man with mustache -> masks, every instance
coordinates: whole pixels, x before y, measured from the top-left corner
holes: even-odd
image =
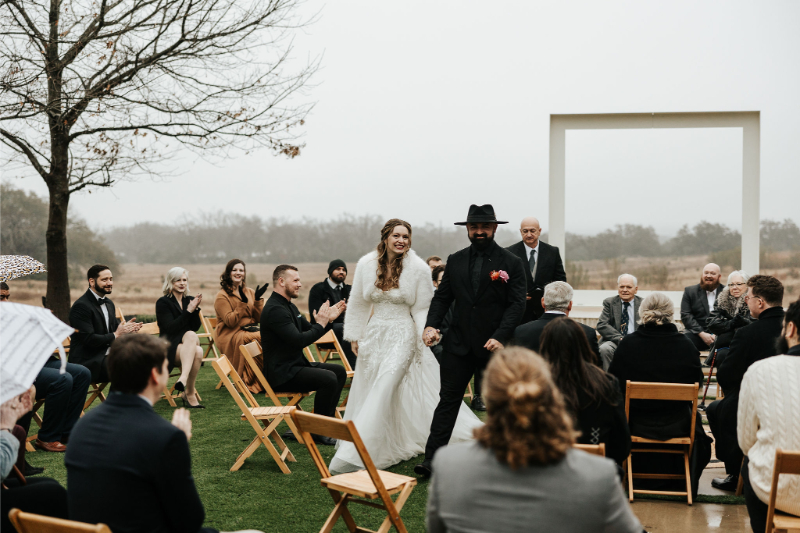
[[[707,331],[706,323],[715,303],[717,297],[724,287],[720,283],[721,274],[719,266],[713,263],[704,266],[699,284],[691,286],[685,288],[681,304],[681,319],[685,328],[684,332],[701,352],[707,350],[715,340],[715,336]]]

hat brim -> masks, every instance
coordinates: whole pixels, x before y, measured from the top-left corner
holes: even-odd
[[[470,223],[488,223],[503,224],[507,224],[508,222],[509,221],[487,220],[468,220],[470,221],[462,222],[457,222],[453,224],[455,225],[459,225],[464,226]]]

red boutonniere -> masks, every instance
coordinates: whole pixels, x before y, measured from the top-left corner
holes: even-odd
[[[504,283],[508,283],[509,276],[507,272],[503,270],[498,270],[500,271],[493,271],[490,273],[490,277],[492,281],[500,280]]]

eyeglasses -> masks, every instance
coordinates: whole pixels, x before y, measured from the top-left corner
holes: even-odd
[[[746,295],[744,299],[746,302],[752,299],[761,299],[763,302],[763,298],[756,296],[754,296]]]
[[[729,283],[728,286],[730,288],[744,286],[747,284],[745,282],[741,282],[739,283]]]

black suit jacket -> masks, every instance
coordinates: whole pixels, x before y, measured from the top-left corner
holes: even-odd
[[[566,275],[558,247],[539,241],[539,249],[536,268],[536,279],[534,280],[530,271],[525,243],[521,241],[505,249],[518,256],[523,263],[523,267],[526,277],[527,294],[531,299],[527,300],[525,312],[521,323],[529,322],[538,318],[544,311],[541,304],[544,288],[548,284],[554,281],[567,281]]]
[[[187,311],[187,307],[194,297],[185,295],[182,299],[182,309],[178,304],[173,294],[171,293],[158,299],[156,303],[156,314],[160,337],[168,341],[170,345],[168,353],[170,371],[175,365],[176,348],[182,341],[183,335],[189,331],[197,331],[201,325],[199,305],[192,313]]]
[[[562,314],[545,312],[539,319],[520,325],[515,329],[513,342],[517,345],[525,347],[538,353],[540,345],[540,337],[543,330],[548,323],[552,320],[566,316]],[[597,357],[596,364],[601,367],[599,349],[596,330],[584,324],[579,323],[585,333],[591,349]]]
[[[331,306],[337,303],[337,298],[327,279],[314,285],[309,292],[308,305],[310,321],[312,324],[317,322],[314,318],[314,312],[319,311],[320,308],[327,300]],[[343,284],[341,298],[345,300],[349,300],[351,285]],[[346,313],[342,313],[333,323],[344,323]]]
[[[321,337],[330,328],[331,324],[326,327],[316,324],[311,324],[299,311],[297,307],[284,297],[274,291],[267,301],[261,313],[261,340],[262,344],[264,372],[267,380],[271,386],[276,387],[281,385],[295,376],[302,368],[315,366],[304,357],[303,349]]]
[[[471,351],[477,356],[488,358],[492,354],[483,347],[490,337],[504,344],[512,337],[514,329],[519,324],[525,309],[525,279],[522,264],[516,256],[492,242],[483,261],[479,287],[477,293],[473,293],[470,268],[470,246],[449,256],[442,280],[434,294],[427,317],[426,326],[439,329],[452,303],[455,302],[452,321],[449,329],[442,342],[445,351],[458,355],[465,355]],[[504,270],[509,276],[508,282],[490,279],[490,272]]]
[[[70,325],[77,330],[71,337],[70,347],[69,362],[83,365],[89,369],[94,383],[107,379],[107,372],[105,368],[105,362],[106,352],[115,338],[114,332],[119,325],[114,304],[110,299],[106,298],[106,305],[109,316],[110,326],[106,322],[101,308],[97,305],[95,297],[89,288],[71,307],[69,315]]]
[[[696,334],[707,331],[706,324],[711,311],[709,307],[705,289],[704,291],[699,284],[685,288],[681,303],[681,319],[685,329]],[[720,284],[717,288],[715,298],[718,297],[724,286]]]
[[[190,450],[185,434],[156,413],[146,401],[138,395],[111,393],[106,401],[86,413],[74,426],[64,461],[67,468],[68,495],[70,519],[90,523],[105,523],[116,533],[195,533],[199,531],[204,519],[204,509],[192,478]]]

